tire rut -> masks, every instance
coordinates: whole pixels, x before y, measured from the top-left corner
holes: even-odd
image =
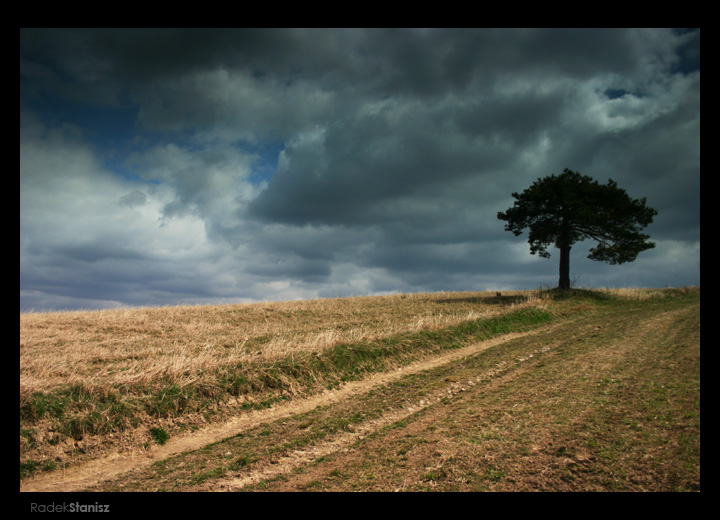
[[[247,486],[288,473],[311,463],[320,458],[346,449],[356,442],[394,423],[404,419],[444,400],[455,396],[484,381],[492,379],[507,370],[507,362],[501,362],[491,369],[467,378],[459,379],[446,379],[450,384],[410,403],[405,402],[401,408],[390,410],[381,416],[353,426],[353,431],[339,434],[330,439],[305,448],[291,451],[280,457],[254,464],[252,469],[244,474],[207,483],[197,487],[192,491],[237,491]],[[508,335],[496,341],[489,341],[474,345],[452,356],[444,356],[422,364],[377,384],[372,385],[371,389],[407,375],[434,368],[453,362],[467,356],[479,353],[491,347],[533,334],[550,331],[552,326],[530,332]],[[517,359],[513,369],[517,369],[521,364],[538,354],[550,350],[552,346],[545,346],[529,354]]]

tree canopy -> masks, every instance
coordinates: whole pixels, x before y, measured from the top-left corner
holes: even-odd
[[[658,215],[656,210],[646,206],[646,198],[633,199],[611,179],[604,186],[589,177],[566,168],[561,175],[552,175],[539,179],[521,193],[511,193],[516,200],[513,207],[504,212],[498,212],[497,218],[506,222],[505,230],[513,232],[517,236],[521,235],[524,229],[529,228],[530,253],[546,258],[551,257],[547,250],[549,245],[553,245],[560,250],[560,274],[558,286],[563,289],[570,288],[569,269],[570,249],[575,242],[591,239],[597,242],[587,257],[592,260],[618,264],[634,261],[640,252],[655,247],[654,243],[647,241],[650,236],[640,233]]]

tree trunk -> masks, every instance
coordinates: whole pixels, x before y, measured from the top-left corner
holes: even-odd
[[[560,252],[559,278],[558,287],[561,290],[570,290],[570,253],[572,241],[571,240],[571,230],[570,219],[567,214],[567,209],[564,203],[561,210],[562,219],[560,239],[556,246],[559,246]]]
[[[559,282],[557,286],[561,289],[570,289],[570,254],[571,246],[565,245],[560,247],[560,251]]]

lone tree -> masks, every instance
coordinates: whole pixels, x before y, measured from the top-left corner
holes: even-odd
[[[569,269],[570,249],[575,242],[590,239],[597,241],[597,247],[591,248],[588,256],[591,260],[608,262],[612,265],[634,261],[639,253],[655,246],[641,230],[652,222],[657,210],[645,206],[645,198],[633,199],[611,179],[603,186],[588,176],[566,169],[559,176],[553,175],[537,180],[521,194],[511,193],[516,200],[513,207],[504,212],[499,212],[497,218],[506,222],[505,230],[520,236],[525,228],[529,228],[530,252],[549,259],[547,246],[552,244],[560,250],[559,283],[559,289],[570,289]]]

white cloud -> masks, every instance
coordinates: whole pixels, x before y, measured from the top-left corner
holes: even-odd
[[[205,262],[214,262],[222,247],[208,241],[204,221],[193,214],[164,220],[163,209],[177,196],[170,185],[153,185],[122,178],[106,170],[88,145],[60,131],[48,131],[46,137],[25,138],[21,145],[20,157],[21,201],[21,272],[26,280],[35,280],[50,293],[59,289],[71,278],[79,276],[91,284],[94,277],[119,279],[117,285],[109,284],[107,297],[97,299],[97,305],[105,306],[132,296],[119,294],[126,280],[135,279],[139,282],[161,272],[170,292],[174,277],[211,278],[217,275],[190,267]],[[43,297],[40,289],[28,289],[20,297],[38,302],[50,298],[47,294]],[[80,306],[87,306],[93,298],[83,296],[81,291],[75,298]],[[68,297],[57,299],[57,305],[68,303]]]

